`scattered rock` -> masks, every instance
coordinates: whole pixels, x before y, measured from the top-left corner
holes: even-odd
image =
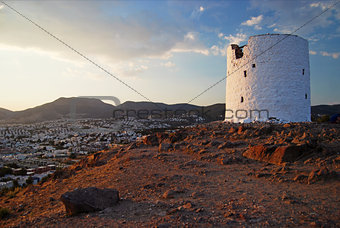
[[[309,148],[306,144],[301,145],[297,145],[291,144],[287,146],[282,146],[276,147],[278,146],[264,145],[259,145],[251,146],[248,150],[243,153],[243,156],[252,159],[260,161],[268,162],[274,164],[281,164],[287,162],[294,162],[304,156],[310,153],[310,149]]]
[[[189,202],[185,204],[184,203],[183,208],[188,209],[192,208],[194,206]]]
[[[203,140],[201,143],[202,146],[208,145],[211,141],[209,140]]]
[[[173,143],[184,140],[187,136],[188,135],[181,132],[176,132],[172,134],[169,136],[169,138],[171,143]]]
[[[158,148],[159,152],[167,152],[171,149],[173,148],[172,145],[173,144],[166,143],[163,143],[159,144],[159,150]]]
[[[235,147],[235,144],[231,142],[225,142],[221,144],[218,146],[218,149],[231,148]]]
[[[171,224],[169,223],[163,223],[158,225],[157,224],[156,228],[167,228],[171,227]]]
[[[172,190],[168,190],[161,196],[165,199],[169,199],[174,198],[177,193],[176,191]]]
[[[292,126],[288,123],[287,123],[282,126],[286,128],[288,128]]]
[[[218,141],[213,140],[215,141],[211,141],[209,144],[209,146],[214,147],[218,146],[222,143]]]
[[[304,183],[307,181],[308,178],[309,177],[303,174],[299,174],[297,175],[293,178],[293,181],[297,182]]]
[[[268,173],[259,173],[255,175],[256,178],[269,177],[273,175],[269,173]]]
[[[61,197],[60,200],[64,203],[67,215],[75,215],[84,212],[91,212],[103,210],[106,208],[114,206],[118,203],[119,199],[119,194],[117,190],[111,189],[99,189],[95,187],[90,187],[88,188],[76,189],[73,191],[64,193]]]
[[[131,143],[129,147],[128,146],[127,150],[131,150],[137,148],[137,143],[133,142],[135,143]]]
[[[160,143],[159,142],[157,136],[154,134],[150,135],[149,135],[144,138],[143,142],[145,145],[156,146]]]
[[[237,135],[241,135],[243,133],[244,129],[243,125],[242,127],[241,125],[238,129],[237,133],[239,134]]]
[[[222,165],[227,165],[236,163],[240,163],[241,161],[241,159],[240,158],[232,157],[224,157],[226,158],[222,158],[218,159],[218,162]]]
[[[314,183],[318,181],[326,181],[337,178],[337,173],[333,171],[331,172],[325,167],[324,167],[319,170],[317,170],[311,171],[308,177],[308,184],[310,184]]]

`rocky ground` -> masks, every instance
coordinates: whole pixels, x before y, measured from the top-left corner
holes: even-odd
[[[0,200],[0,206],[10,209],[11,213],[8,217],[0,221],[2,227],[25,227],[29,226],[40,227],[158,227],[197,226],[201,227],[224,226],[269,226],[340,227],[340,184],[339,180],[340,168],[340,125],[304,123],[295,124],[231,124],[216,122],[196,127],[183,129],[173,133],[159,133],[146,137],[143,142],[126,145],[93,154],[72,167],[58,172],[49,180],[39,185],[27,187],[13,196],[3,196]],[[85,187],[111,188],[119,191],[120,200],[118,204],[100,211],[80,214],[73,216],[66,215],[65,207],[60,200],[61,195],[66,192]]]

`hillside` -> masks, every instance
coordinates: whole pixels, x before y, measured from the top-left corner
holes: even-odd
[[[143,141],[129,145],[120,145],[107,151],[101,151],[87,157],[73,166],[57,172],[48,180],[41,184],[27,187],[16,194],[12,193],[0,197],[0,206],[10,210],[10,216],[0,221],[1,227],[105,227],[223,227],[227,226],[238,227],[262,227],[266,226],[277,227],[340,227],[339,213],[340,209],[339,181],[340,161],[338,151],[340,139],[340,125],[322,124],[231,124],[216,122],[192,128],[186,128],[170,134],[165,132],[148,136]],[[109,188],[119,190],[120,200],[118,204],[100,211],[84,213],[67,217],[64,205],[59,199],[66,192],[85,187]]]
[[[225,104],[217,104],[206,106],[200,106],[189,104],[170,104],[146,102],[138,102],[128,101],[118,106],[117,105],[117,109],[126,110],[146,110],[150,112],[152,111],[158,111],[165,115],[165,112],[170,115],[175,113],[179,114],[184,113],[197,114],[205,117],[208,121],[223,120],[224,118],[224,114]]]
[[[313,106],[311,107],[311,111],[313,115],[332,115],[338,113],[340,113],[340,104],[335,104],[337,105],[319,105]]]
[[[0,109],[0,121],[1,119],[5,119],[8,118],[11,114],[12,116],[13,112],[9,110],[1,108]]]
[[[101,100],[89,98],[60,98],[55,101],[32,108],[21,111],[14,112],[4,109],[0,109],[0,123],[30,123],[71,118],[109,118],[113,117],[113,110],[134,110],[128,113],[131,116],[135,116],[134,111],[142,110],[162,112],[162,117],[164,117],[166,111],[169,115],[177,110],[180,114],[183,111],[188,112],[197,110],[197,113],[202,113],[202,110],[210,109],[207,116],[208,120],[221,120],[221,114],[224,108],[223,104],[220,104],[204,107],[187,104],[176,104],[170,105],[162,103],[142,102],[138,102],[128,101],[118,106],[114,106],[103,102]]]
[[[208,121],[223,120],[224,118],[224,114],[225,104],[215,104],[207,106],[200,106],[188,104],[170,104],[147,102],[138,102],[128,101],[116,106],[105,103],[100,100],[91,98],[76,98],[60,98],[52,102],[26,110],[13,112],[5,109],[0,109],[0,123],[31,123],[70,118],[108,118],[113,117],[113,110],[134,110],[129,112],[130,116],[135,116],[134,111],[145,110],[149,112],[154,111],[161,112],[163,117],[165,116],[165,112],[170,115],[177,111],[177,114],[185,112],[188,113],[196,113],[202,116],[203,115]],[[321,115],[325,114],[330,115],[337,113],[340,113],[340,105],[319,105],[311,107],[312,115]]]
[[[109,104],[107,104],[98,99],[80,98],[60,98],[50,103],[49,103],[22,111],[12,112],[6,118],[2,118],[2,122],[17,123],[26,123],[41,122],[45,121],[62,119],[67,118],[107,118],[112,117],[112,113],[115,107]]]

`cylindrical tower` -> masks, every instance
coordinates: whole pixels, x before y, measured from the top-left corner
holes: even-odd
[[[251,36],[248,41],[248,44],[240,47],[232,43],[228,48],[227,53],[226,105],[225,120],[235,122],[265,121],[269,119],[274,119],[285,122],[299,122],[310,121],[311,117],[310,102],[310,79],[309,56],[308,41],[295,35],[277,34],[266,34],[262,35]]]

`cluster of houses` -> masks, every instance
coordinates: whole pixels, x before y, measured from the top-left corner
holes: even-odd
[[[14,175],[19,175],[24,173],[24,175],[31,176],[36,175],[34,174],[39,174],[50,171],[56,170],[56,165],[52,164],[51,165],[36,167],[38,168],[32,168],[26,169],[26,170],[22,168],[18,168],[12,169]]]
[[[70,164],[66,162],[73,156],[84,155],[111,147],[116,144],[129,143],[142,138],[142,132],[146,130],[161,129],[168,129],[175,125],[178,127],[180,125],[186,126],[185,119],[175,118],[164,120],[138,119],[131,117],[127,119],[122,120],[104,119],[59,120],[33,124],[20,124],[4,125],[0,126],[0,167],[5,164],[12,163],[18,164],[21,167],[27,167],[25,175],[22,168],[13,169],[13,174],[6,176],[5,180],[11,179],[17,180],[19,184],[24,184],[29,177],[33,178],[35,183],[45,176],[55,171],[56,167],[64,167]],[[4,187],[12,187],[13,181],[0,181],[0,189]],[[202,119],[197,119],[198,123]]]
[[[37,184],[41,179],[55,172],[56,168],[56,165],[51,164],[51,165],[36,167],[38,168],[31,168],[27,169],[19,168],[12,168],[12,174],[8,174],[4,176],[4,177],[0,179],[0,190],[4,188],[10,188],[14,186],[14,181],[17,181],[18,185],[22,186],[22,185],[26,184],[28,179],[31,178],[33,184]]]

